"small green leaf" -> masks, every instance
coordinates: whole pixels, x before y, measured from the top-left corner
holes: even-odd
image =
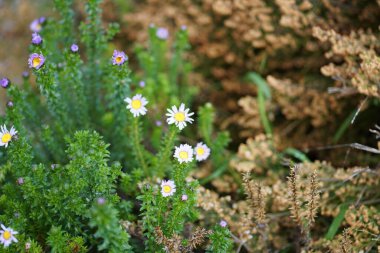
[[[249,72],[246,76],[246,80],[252,82],[258,86],[258,89],[262,91],[266,100],[270,100],[271,98],[271,93],[270,88],[265,80],[258,74],[254,72]]]
[[[290,155],[303,162],[310,162],[310,160],[305,153],[304,153],[297,149],[293,148],[288,148],[286,149],[285,149],[284,153]]]
[[[350,125],[353,118],[354,118],[357,111],[357,109],[355,109],[343,122],[340,126],[336,133],[335,134],[333,138],[333,142],[336,143],[337,143],[346,131]]]
[[[326,235],[325,234],[325,239],[330,240],[332,240],[336,234],[343,220],[344,220],[345,214],[349,207],[349,205],[348,203],[344,203],[340,205],[340,210],[338,214],[334,219],[330,226],[328,231]]]

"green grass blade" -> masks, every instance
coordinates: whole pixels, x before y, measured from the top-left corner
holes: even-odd
[[[288,148],[284,150],[284,153],[290,155],[303,162],[310,162],[310,160],[305,153],[302,152],[294,148]]]
[[[349,207],[349,205],[348,203],[344,203],[340,205],[340,210],[338,214],[334,219],[330,226],[328,231],[326,235],[325,234],[325,239],[330,240],[332,240],[336,234],[343,220],[344,220],[345,214]]]
[[[252,82],[258,86],[258,89],[262,91],[266,100],[270,100],[271,98],[271,93],[270,88],[265,80],[258,74],[254,72],[251,72],[246,75],[246,79],[251,82]]]
[[[343,122],[340,126],[336,133],[335,134],[333,138],[333,143],[337,143],[346,131],[350,125],[352,120],[355,117],[357,110],[356,108]]]
[[[265,104],[266,100],[270,100],[271,98],[271,92],[269,87],[265,80],[258,74],[254,72],[251,72],[246,75],[246,80],[250,81],[248,82],[253,82],[258,88],[258,92],[257,99],[260,118],[263,125],[265,131],[267,135],[272,135],[273,131],[272,132],[272,127],[266,112]]]

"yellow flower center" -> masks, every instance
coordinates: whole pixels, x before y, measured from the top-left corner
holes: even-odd
[[[122,57],[121,56],[117,56],[119,57],[115,57],[117,58],[115,59],[117,63],[123,62],[122,61]]]
[[[32,63],[33,67],[37,67],[41,62],[41,59],[39,57],[35,57],[34,59],[33,57]]]
[[[177,112],[174,116],[175,120],[179,122],[183,122],[185,119],[185,114],[182,112]]]
[[[2,143],[8,143],[12,138],[12,137],[10,133],[7,133],[3,134],[3,135],[1,139]]]
[[[12,235],[11,232],[7,231],[6,230],[3,234],[3,238],[6,240],[9,240],[10,239]]]
[[[172,188],[168,185],[164,185],[163,187],[163,191],[166,193],[170,193]]]
[[[133,109],[137,109],[141,108],[142,104],[141,101],[136,99],[137,100],[132,100],[132,101],[131,105]]]
[[[205,152],[203,148],[197,148],[197,154],[199,155],[203,155]]]
[[[179,157],[182,159],[187,159],[188,157],[188,152],[184,151],[180,151],[182,152],[179,152]]]

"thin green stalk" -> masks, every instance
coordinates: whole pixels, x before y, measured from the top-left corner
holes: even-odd
[[[352,123],[351,122],[354,118],[356,114],[357,110],[358,109],[356,109],[351,112],[351,113],[343,122],[338,129],[333,138],[333,143],[337,143],[341,138]]]
[[[271,92],[269,87],[265,80],[258,74],[254,72],[249,72],[246,77],[247,80],[254,83],[257,86],[258,90],[257,100],[260,118],[263,125],[265,131],[267,135],[272,136],[273,131],[269,120],[266,112],[265,103],[268,99],[269,102],[271,98]]]
[[[265,131],[267,135],[272,136],[272,130],[271,125],[266,113],[265,106],[265,99],[263,91],[259,88],[258,91],[258,95],[257,99],[258,101],[259,113],[261,121],[263,125]]]
[[[163,176],[165,172],[164,166],[168,166],[167,165],[169,161],[170,153],[172,151],[173,147],[178,131],[178,129],[174,126],[170,128],[169,132],[164,139],[163,145],[157,157],[158,157],[157,165],[158,166],[157,171],[157,172],[159,176]]]
[[[142,151],[142,147],[140,139],[142,139],[140,137],[138,117],[134,117],[133,122],[133,127],[132,132],[133,130],[133,136],[134,148],[139,164],[144,171],[147,176],[149,172],[148,167],[145,161],[144,156]]]

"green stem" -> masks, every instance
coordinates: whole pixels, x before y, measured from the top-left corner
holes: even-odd
[[[141,142],[140,139],[139,130],[138,117],[134,117],[133,122],[133,136],[134,136],[133,140],[134,144],[134,148],[139,164],[142,168],[144,171],[147,176],[149,172],[148,169],[147,164],[146,164],[142,150]]]
[[[272,130],[271,125],[266,113],[265,103],[265,99],[263,91],[259,88],[258,91],[258,95],[257,99],[258,101],[259,113],[261,121],[263,125],[265,131],[267,135],[272,136]]]
[[[163,176],[165,172],[164,170],[164,166],[168,166],[167,165],[170,155],[170,153],[173,148],[174,143],[176,136],[178,132],[177,128],[173,126],[174,127],[171,127],[169,132],[165,138],[164,143],[163,149],[159,152],[158,157],[158,174],[159,176]]]

